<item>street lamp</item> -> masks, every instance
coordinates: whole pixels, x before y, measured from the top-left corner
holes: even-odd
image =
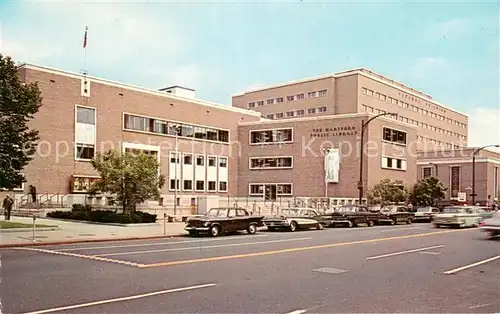
[[[438,164],[434,163],[430,162],[432,163],[429,163],[429,165],[433,165],[435,169],[435,177],[438,178]]]
[[[472,200],[472,205],[476,204],[475,203],[475,195],[476,197],[475,188],[475,157],[477,153],[486,148],[495,147],[500,147],[499,143],[495,145],[486,145],[482,147],[478,148],[473,152],[472,159],[472,194],[471,192]]]
[[[393,113],[385,112],[387,113],[382,113],[372,117],[367,121],[365,123],[363,119],[361,122],[361,129],[360,150],[359,176],[358,187],[359,192],[358,205],[360,206],[362,202],[363,194],[363,168],[364,146],[364,133],[366,128],[371,121],[379,117],[389,115],[396,116],[397,118],[397,113]]]
[[[178,135],[180,131],[181,126],[177,125],[170,125],[169,123],[169,128],[170,128],[174,131],[175,137],[175,159],[174,180],[174,215],[176,215],[177,211],[177,197],[178,183],[178,179],[177,170],[179,162],[178,143]]]

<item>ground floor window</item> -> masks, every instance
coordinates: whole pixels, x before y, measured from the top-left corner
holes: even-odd
[[[222,192],[226,192],[227,190],[227,182],[221,181],[219,183],[219,191]]]
[[[253,183],[249,185],[249,196],[262,196],[266,199],[274,200],[279,196],[293,196],[293,187],[292,183]]]
[[[213,192],[215,192],[217,190],[216,187],[216,181],[208,181],[208,191]]]
[[[204,191],[205,189],[205,181],[199,180],[197,180],[196,183],[196,190],[199,191]]]

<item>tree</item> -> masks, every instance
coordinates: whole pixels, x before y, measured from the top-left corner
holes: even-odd
[[[372,204],[380,204],[382,207],[391,203],[397,203],[406,201],[408,193],[404,186],[402,181],[398,180],[393,181],[387,178],[374,186],[367,194],[368,201]]]
[[[37,141],[39,140],[38,131],[29,128],[28,123],[38,111],[42,104],[42,100],[41,93],[36,83],[25,84],[21,82],[15,65],[10,57],[5,57],[0,53],[0,187],[10,189],[21,185],[25,180],[23,173],[24,167],[33,159],[36,149]]]
[[[443,184],[437,177],[430,176],[420,180],[414,185],[410,194],[410,199],[411,203],[417,206],[437,206],[440,201],[445,198],[445,193],[446,189]]]
[[[165,177],[158,172],[159,164],[155,158],[143,152],[137,153],[126,152],[122,154],[115,150],[111,150],[101,154],[98,153],[91,162],[93,167],[99,172],[101,179],[91,185],[89,192],[93,194],[100,192],[116,195],[116,201],[123,206],[123,213],[130,213],[136,211],[136,205],[150,199],[158,199],[160,196],[160,189],[165,185]]]

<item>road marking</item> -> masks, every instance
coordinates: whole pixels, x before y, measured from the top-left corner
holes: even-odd
[[[411,253],[423,251],[436,248],[441,248],[445,246],[443,245],[440,245],[436,246],[428,247],[416,249],[411,250],[403,251],[392,253],[376,256],[366,258],[367,260],[371,260],[388,257],[394,256]]]
[[[112,259],[102,257],[85,255],[81,254],[72,253],[55,251],[37,248],[23,247],[19,248],[15,248],[13,249],[22,250],[33,251],[52,254],[59,255],[74,257],[87,259],[106,262],[114,263],[119,264],[136,267],[140,267],[142,265],[140,264],[131,262]]]
[[[290,312],[286,313],[289,314],[302,314],[306,312],[307,312],[307,308],[306,310],[297,310]]]
[[[421,251],[423,252],[418,252],[418,254],[422,254],[433,255],[441,255],[441,253],[439,252],[433,252]]]
[[[423,229],[425,228],[422,227],[403,227],[401,228],[394,228],[381,230],[380,232],[389,232],[405,230]]]
[[[259,244],[274,243],[278,243],[313,239],[310,237],[304,238],[298,238],[278,240],[265,241],[253,242],[248,242],[229,244],[218,245],[208,246],[192,247],[176,248],[167,249],[151,250],[142,251],[126,252],[122,252],[112,253],[93,255],[94,256],[110,256],[129,255],[144,254],[148,253],[163,252],[179,251],[196,250],[202,250],[212,248],[231,247],[242,246],[246,246]]]
[[[471,264],[467,265],[457,268],[444,272],[444,274],[448,274],[446,275],[452,274],[477,266],[490,262],[495,260],[500,259],[500,255],[499,255]]]
[[[253,235],[251,236],[244,236],[234,237],[222,238],[199,240],[177,241],[162,242],[158,243],[144,244],[137,244],[121,245],[109,246],[87,247],[81,247],[73,248],[75,247],[64,249],[59,249],[55,251],[66,251],[89,250],[93,250],[113,248],[137,247],[154,246],[167,245],[171,245],[187,243],[199,243],[217,241],[231,240],[251,238],[262,237],[266,237],[269,235]],[[145,240],[140,240],[143,241]]]
[[[320,272],[332,274],[338,274],[348,272],[348,271],[343,269],[339,269],[333,268],[326,267],[322,268],[315,269],[312,271],[319,272]]]
[[[496,301],[496,302],[489,303],[476,305],[474,306],[469,307],[469,309],[473,309],[477,308],[484,307],[496,304],[500,302],[500,301]]]
[[[110,299],[92,302],[74,305],[61,307],[42,310],[32,312],[24,313],[25,314],[38,314],[49,313],[68,310],[81,308],[99,305],[112,303],[131,300],[153,296],[172,293],[191,290],[212,287],[217,284],[212,283],[208,284],[179,288],[159,291],[137,295],[125,297]]]
[[[172,261],[140,265],[137,267],[141,268],[160,267],[172,266],[195,263],[208,262],[224,260],[244,258],[279,254],[304,251],[325,248],[337,247],[350,245],[371,243],[394,240],[416,238],[449,233],[470,231],[474,229],[454,229],[450,230],[432,232],[410,235],[399,236],[395,237],[379,238],[367,240],[361,240],[357,241],[336,243],[313,246],[305,247],[301,247],[285,249],[269,251],[249,253],[245,254],[232,255],[212,257],[196,259]]]

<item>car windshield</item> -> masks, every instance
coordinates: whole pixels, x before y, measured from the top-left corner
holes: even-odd
[[[381,212],[391,212],[396,211],[397,207],[395,206],[388,206],[383,208],[382,207]]]
[[[281,214],[285,216],[289,216],[298,215],[299,211],[299,209],[285,209],[287,210],[282,210]]]
[[[450,207],[446,207],[448,208],[444,208],[443,213],[465,213],[465,209],[464,208]]]
[[[431,208],[429,207],[421,207],[423,208],[419,208],[418,207],[417,212],[430,212],[431,210]]]
[[[358,208],[354,206],[345,206],[338,208],[338,212],[356,212]]]
[[[228,209],[210,209],[208,213],[207,212],[207,216],[216,217],[227,217],[228,215]]]

